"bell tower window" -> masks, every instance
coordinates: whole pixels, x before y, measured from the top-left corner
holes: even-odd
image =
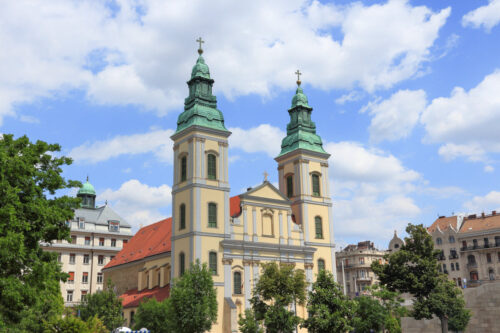
[[[286,177],[287,191],[287,197],[289,198],[293,197],[293,175],[289,175]]]
[[[217,228],[217,207],[215,203],[209,203],[208,206],[208,227],[213,228]]]
[[[215,180],[216,178],[216,156],[213,154],[208,154],[207,159],[207,178],[210,179]]]
[[[321,217],[317,216],[316,218],[315,216],[315,231],[316,239],[323,239],[323,232],[322,221]]]
[[[185,255],[182,251],[179,255],[179,276],[182,276],[184,274],[185,270]]]
[[[186,181],[187,177],[187,157],[185,156],[184,155],[181,159],[181,182]]]
[[[312,192],[313,196],[320,196],[320,178],[318,174],[313,174],[312,177]]]
[[[180,207],[180,223],[179,230],[182,230],[186,228],[186,208],[185,204],[181,204]]]

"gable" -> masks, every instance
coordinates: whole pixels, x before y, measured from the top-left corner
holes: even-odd
[[[280,192],[277,188],[267,181],[264,181],[261,185],[246,192],[239,196],[242,198],[254,199],[258,199],[257,200],[261,199],[265,201],[267,200],[274,201],[285,201],[286,203],[290,203],[289,199]]]

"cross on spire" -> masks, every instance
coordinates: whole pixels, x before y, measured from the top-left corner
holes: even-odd
[[[297,76],[297,85],[301,86],[300,85],[301,83],[300,79],[300,75],[301,75],[303,74],[299,71],[301,70],[296,69],[298,70],[293,74],[296,74]]]
[[[267,179],[269,175],[265,170],[263,174],[264,176],[264,181],[268,181],[268,179]]]
[[[199,43],[199,47],[198,52],[200,55],[203,53],[202,44],[206,42],[205,41],[204,42],[200,36],[199,38],[195,41]]]

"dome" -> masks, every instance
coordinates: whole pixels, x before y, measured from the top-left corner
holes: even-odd
[[[96,194],[94,187],[87,180],[78,191],[77,196],[86,194],[95,196]]]
[[[308,102],[307,96],[304,94],[302,88],[299,86],[296,91],[296,93],[293,98],[292,101],[292,108],[298,106],[300,106],[309,107]]]
[[[208,66],[205,63],[204,58],[200,55],[197,61],[192,70],[191,78],[200,77],[208,79],[210,79],[210,75]]]

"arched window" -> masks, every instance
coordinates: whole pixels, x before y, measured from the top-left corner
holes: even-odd
[[[185,156],[184,155],[181,159],[181,182],[186,181],[187,177],[187,157]]]
[[[323,239],[323,234],[322,221],[321,217],[317,216],[315,218],[315,231],[316,239]]]
[[[208,154],[207,159],[207,178],[210,179],[216,179],[216,156],[213,154]]]
[[[215,203],[209,203],[208,206],[208,227],[213,228],[217,228],[217,207]]]
[[[442,245],[442,239],[441,238],[437,238],[436,240],[436,244],[438,245]]]
[[[495,280],[495,274],[493,269],[491,267],[488,272],[489,280]]]
[[[449,237],[449,241],[450,243],[454,243],[455,241],[455,239],[453,235],[450,235]]]
[[[242,292],[241,277],[241,273],[238,271],[237,271],[233,273],[233,293],[237,295],[241,294]]]
[[[185,255],[182,251],[179,255],[179,276],[182,276],[184,274],[185,270]]]
[[[478,279],[478,272],[476,271],[471,271],[470,274],[470,279],[474,281],[477,281]]]
[[[209,253],[209,268],[212,274],[213,275],[217,275],[217,253],[212,251],[210,252]]]
[[[473,255],[468,255],[468,264],[471,265],[476,263],[475,256]]]
[[[185,204],[181,204],[180,207],[180,223],[179,230],[182,230],[186,228],[186,209]]]
[[[312,192],[313,196],[320,196],[320,178],[318,174],[313,174],[312,177]]]
[[[322,259],[318,259],[317,263],[318,269],[318,273],[323,270],[325,269],[325,261]]]
[[[287,189],[287,197],[289,198],[293,197],[293,175],[290,175],[286,177]]]

